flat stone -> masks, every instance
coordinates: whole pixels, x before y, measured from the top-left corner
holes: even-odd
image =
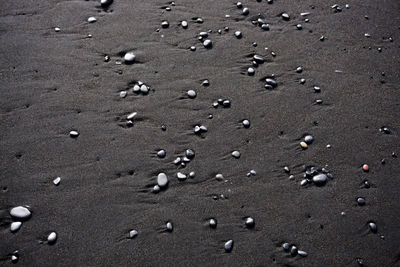
[[[259,55],[254,55],[253,58],[256,62],[260,64],[264,63],[265,60],[264,57],[263,57]]]
[[[127,91],[121,91],[119,95],[121,98],[125,98],[127,95]]]
[[[303,149],[307,149],[308,147],[307,143],[303,141],[301,143],[300,141],[300,145]]]
[[[268,78],[267,77],[266,82],[269,86],[270,85],[275,88],[275,86],[276,88],[278,84],[277,83],[274,79]]]
[[[308,255],[308,253],[302,250],[298,250],[298,255],[299,255],[303,257],[307,257]]]
[[[168,179],[166,174],[164,173],[159,173],[157,177],[157,183],[161,188],[166,186],[168,183]]]
[[[28,219],[31,215],[31,213],[29,209],[25,207],[21,206],[19,206],[12,208],[10,211],[10,215],[15,218],[24,219]]]
[[[93,23],[97,21],[98,20],[94,17],[89,17],[87,21],[90,23]]]
[[[268,24],[263,24],[262,23],[261,28],[266,31],[270,30],[270,25]]]
[[[132,120],[135,116],[136,118],[137,112],[133,112],[131,113],[128,115],[127,115],[126,119],[128,120]]]
[[[78,132],[74,130],[73,130],[71,131],[70,131],[69,135],[71,136],[69,137],[75,138],[79,136],[79,132]]]

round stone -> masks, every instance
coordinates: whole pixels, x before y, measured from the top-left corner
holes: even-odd
[[[10,231],[14,233],[18,231],[21,227],[22,226],[22,222],[16,221],[18,222],[12,222],[10,226]]]
[[[132,52],[127,52],[124,56],[124,62],[127,64],[131,64],[135,61],[136,57],[134,53]]]
[[[183,181],[187,179],[187,176],[184,174],[180,172],[178,172],[177,175],[178,180]]]
[[[300,141],[300,145],[303,149],[307,149],[308,147],[307,143],[303,141],[301,143]]]
[[[168,179],[166,174],[164,173],[159,173],[157,177],[157,183],[161,188],[166,186],[168,183]]]
[[[160,187],[157,185],[156,184],[153,188],[153,193],[155,193],[155,194],[159,192],[160,192]]]
[[[55,243],[55,242],[57,238],[57,234],[55,232],[51,232],[48,236],[47,239],[48,243],[52,244]]]
[[[87,21],[90,23],[93,23],[97,21],[98,20],[94,17],[89,17]]]
[[[163,149],[162,149],[157,152],[157,156],[160,158],[164,158],[166,155],[166,151]]]
[[[217,226],[217,221],[216,220],[212,218],[212,219],[209,220],[209,226],[212,228],[216,228]]]
[[[242,37],[242,33],[239,31],[235,31],[234,35],[239,39]]]
[[[188,26],[188,22],[186,21],[182,21],[181,24],[181,25],[185,30]]]
[[[221,174],[216,174],[215,178],[217,179],[215,180],[222,181],[224,180],[224,176]]]
[[[286,20],[290,20],[290,17],[287,13],[283,13],[282,16],[283,19]]]
[[[247,71],[248,73],[248,75],[252,76],[253,74],[254,76],[255,72],[254,68],[249,67]]]
[[[189,177],[193,179],[195,176],[195,172],[193,171],[189,173]]]
[[[270,25],[268,24],[263,24],[262,23],[261,28],[266,31],[270,30]]]
[[[194,90],[191,90],[187,91],[187,93],[188,97],[193,99],[194,98],[195,98],[197,94],[196,93]]]
[[[230,107],[231,103],[230,100],[224,100],[222,103],[223,106],[226,107]]]
[[[358,200],[357,201],[358,205],[362,206],[365,205],[366,202],[364,198],[360,197],[356,199]]]
[[[148,94],[149,90],[149,89],[146,85],[142,84],[144,85],[141,85],[140,90],[140,92],[144,94]]]
[[[236,6],[239,8],[242,8],[242,3],[241,2],[237,2]]]
[[[100,2],[102,7],[106,7],[112,4],[113,0],[101,0]]]
[[[301,73],[303,70],[301,66],[299,66],[296,70],[297,73]]]
[[[231,252],[233,248],[233,240],[229,240],[224,244],[224,248],[226,252]]]
[[[369,166],[366,164],[365,163],[362,167],[363,171],[368,172],[369,170]]]
[[[290,244],[288,243],[283,243],[282,248],[285,250],[283,251],[289,252],[290,248]]]
[[[18,256],[16,255],[12,255],[11,258],[12,263],[17,263],[18,261]]]
[[[173,226],[171,222],[167,222],[166,226],[167,230],[167,231],[172,232],[173,230]]]
[[[236,158],[240,158],[241,155],[239,151],[233,151],[232,154],[233,157]]]
[[[132,239],[136,237],[138,235],[138,231],[136,230],[131,230],[129,233],[129,238]]]
[[[245,225],[249,228],[250,228],[254,227],[255,223],[254,219],[250,217],[248,217],[247,219],[246,217]]]
[[[249,9],[248,8],[244,8],[242,11],[242,14],[246,16],[247,15],[249,14]]]
[[[211,48],[212,46],[212,41],[208,39],[203,42],[203,46],[206,48]]]
[[[73,130],[71,131],[70,131],[69,135],[70,133],[70,137],[75,138],[79,136],[79,133],[77,131]]]
[[[190,159],[193,159],[195,156],[195,152],[191,149],[187,149],[185,152],[186,157]]]
[[[169,25],[168,21],[162,21],[161,26],[164,28],[168,28],[169,26]]]
[[[290,254],[293,256],[296,256],[298,254],[298,250],[296,246],[292,246],[290,250]]]
[[[303,84],[307,81],[303,78],[301,79],[300,80],[300,84]]]
[[[305,136],[304,139],[305,143],[310,144],[312,143],[314,139],[313,136],[309,135]]]
[[[319,175],[315,175],[312,179],[313,183],[318,186],[321,186],[325,184],[327,180],[327,176],[324,174],[317,174]]]
[[[195,51],[196,49],[196,47],[195,46],[191,46],[190,49],[191,51]]]
[[[61,179],[62,178],[58,177],[53,180],[53,184],[57,186],[60,184]]]
[[[31,213],[28,208],[22,206],[18,206],[13,208],[10,210],[10,215],[15,218],[22,219],[28,219],[31,215]]]
[[[290,173],[290,170],[288,166],[286,166],[285,165],[284,170],[286,173]]]
[[[242,123],[245,128],[249,128],[250,126],[250,121],[246,119],[242,121]]]
[[[296,27],[298,30],[302,30],[302,25],[301,24],[297,24]]]
[[[378,232],[377,231],[377,227],[375,223],[374,222],[370,222],[369,225],[370,230],[374,233]]]
[[[125,98],[127,95],[127,91],[121,91],[119,96],[122,98]]]

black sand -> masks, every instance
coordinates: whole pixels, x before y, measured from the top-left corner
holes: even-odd
[[[11,252],[19,250],[18,265],[31,266],[358,266],[356,258],[363,258],[365,266],[398,266],[400,262],[400,176],[399,159],[392,156],[392,152],[400,153],[399,131],[400,1],[351,1],[349,10],[343,1],[338,2],[343,11],[335,13],[328,1],[275,1],[271,6],[266,2],[246,1],[242,4],[250,9],[249,16],[243,16],[233,1],[177,1],[175,7],[161,1],[115,0],[108,10],[101,9],[98,1],[9,1],[3,1],[0,13],[1,62],[0,69],[0,215],[1,225],[0,250],[1,264],[11,265]],[[327,168],[335,176],[324,187],[301,186],[303,164]],[[15,235],[9,229],[12,219],[8,210],[17,205],[29,205],[33,215]],[[181,170],[171,162],[188,148],[195,150],[196,157]],[[166,172],[169,178],[169,187],[157,194],[152,193],[158,172]],[[292,257],[281,248],[283,242],[288,242],[307,252],[307,257]],[[258,67],[254,76],[246,75],[254,53],[265,56],[266,62]],[[138,79],[151,87],[148,95],[134,95],[130,89]],[[206,50],[198,39],[198,32],[210,30],[213,47]],[[136,63],[132,65],[116,65],[127,51],[135,51]],[[265,31],[251,23],[259,12],[270,25],[270,31]],[[266,91],[264,78],[274,73],[279,87]],[[180,182],[175,176],[177,172],[196,171],[196,178]],[[211,104],[219,98],[231,99],[231,107],[214,109]],[[316,138],[306,151],[298,144],[306,133]],[[40,244],[51,230],[57,232],[58,238],[54,245]],[[125,128],[125,116],[134,111],[139,112],[133,127]],[[194,135],[193,129],[196,124],[205,125],[209,131],[201,136]],[[243,219],[249,215],[255,219],[255,229],[246,229]],[[224,242],[234,239],[234,247],[231,253],[224,253]],[[372,233],[367,226],[370,221],[376,222],[379,233]],[[208,225],[209,218],[217,218],[218,227],[212,230]],[[175,225],[172,234],[164,231],[167,220]],[[140,232],[135,239],[126,239],[131,228]],[[296,179],[291,182],[283,169],[287,165]],[[168,155],[162,160],[155,155],[159,149],[165,149]],[[198,93],[194,100],[185,95],[191,88]],[[356,197],[365,197],[366,206],[357,206]],[[252,127],[245,129],[241,124],[242,119],[249,119]],[[229,182],[218,181],[213,177],[220,172]],[[187,30],[178,25],[181,19],[190,22]],[[76,130],[81,134],[75,139],[68,137],[71,130]],[[378,130],[383,126],[389,127],[392,134],[384,134]],[[233,158],[230,153],[235,150],[242,152],[240,159]],[[129,89],[127,98],[119,98],[119,91]],[[284,11],[292,17],[286,22],[279,16]],[[57,188],[51,181],[59,175],[62,179]],[[364,178],[373,185],[367,189],[361,186]],[[367,174],[360,169],[365,162],[371,170]],[[252,168],[257,171],[257,176],[245,177]],[[236,29],[244,34],[240,40],[233,35]],[[310,12],[308,24],[300,12]],[[95,16],[98,21],[89,25],[86,19]],[[169,28],[160,28],[163,20],[169,21]],[[203,79],[210,80],[210,87],[201,86]],[[314,93],[313,86],[321,86],[321,94]],[[213,200],[213,196],[222,194],[226,199]],[[195,23],[195,17],[203,17],[204,23]],[[227,25],[230,32],[216,33]],[[301,75],[295,71],[298,66],[304,67]],[[194,53],[188,49],[192,44],[198,48]],[[111,57],[110,62],[104,62],[105,54]],[[322,105],[315,104],[316,99],[323,99]],[[307,79],[304,85],[298,83],[301,78]],[[298,23],[302,24],[303,30],[295,29]]]

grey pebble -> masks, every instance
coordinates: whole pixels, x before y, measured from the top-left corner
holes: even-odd
[[[163,149],[162,149],[157,152],[157,156],[160,158],[164,158],[166,155],[166,151]]]
[[[231,252],[233,248],[233,240],[229,240],[224,244],[224,248],[226,252]]]
[[[164,173],[159,173],[157,177],[157,184],[158,184],[160,188],[165,187],[168,183],[168,179],[166,174]]]
[[[317,174],[319,175],[315,175],[312,179],[313,183],[318,186],[321,186],[325,184],[327,180],[327,175],[323,174]]]

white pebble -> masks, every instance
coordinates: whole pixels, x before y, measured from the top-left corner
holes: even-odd
[[[138,235],[138,231],[136,230],[131,230],[129,233],[129,238],[133,239],[134,238]]]
[[[187,176],[184,174],[180,172],[178,172],[177,175],[178,180],[181,180],[182,181],[187,179]]]
[[[22,219],[26,219],[30,217],[31,216],[31,212],[26,207],[20,206],[18,206],[11,209],[10,214],[12,217]]]
[[[166,174],[164,173],[159,173],[157,177],[157,183],[161,188],[166,186],[168,183],[168,178]]]
[[[135,54],[132,52],[128,52],[124,55],[124,59],[125,63],[128,63],[129,64],[134,62],[136,58]]]
[[[49,234],[47,238],[48,243],[50,243],[50,244],[55,242],[57,238],[57,234],[54,232],[53,232]]]
[[[18,222],[19,221],[15,222],[12,222],[10,227],[10,231],[13,232],[13,233],[18,231],[22,225],[22,222]]]
[[[137,112],[133,112],[131,113],[127,116],[127,120],[132,120],[137,114]]]
[[[98,20],[94,17],[89,17],[87,21],[90,23],[93,23],[97,21]]]
[[[73,130],[71,131],[70,131],[69,135],[70,133],[70,137],[75,138],[79,136],[79,133],[77,131]]]
[[[60,184],[61,179],[62,178],[58,177],[53,180],[53,184],[57,186]]]

